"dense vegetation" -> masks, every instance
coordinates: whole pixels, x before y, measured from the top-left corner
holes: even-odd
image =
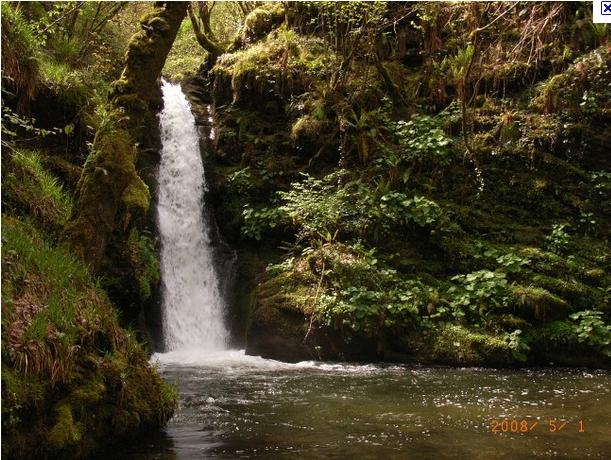
[[[174,397],[147,362],[144,319],[156,316],[159,282],[158,250],[150,205],[154,192],[157,141],[154,115],[160,104],[157,74],[182,82],[203,125],[209,121],[205,104],[212,104],[215,128],[207,159],[211,198],[223,237],[238,251],[238,280],[229,316],[236,341],[253,353],[286,360],[317,358],[511,366],[537,364],[609,367],[611,354],[611,258],[609,248],[611,173],[608,146],[611,142],[611,54],[608,25],[591,24],[589,3],[217,2],[172,6],[119,2],[2,3],[2,409],[3,454],[10,456],[82,457],[105,443],[163,425],[173,411]]]
[[[609,160],[611,84],[608,27],[590,23],[587,6],[550,3],[418,4],[306,2],[286,5],[286,22],[275,21],[280,5],[263,6],[250,13],[236,39],[206,75],[214,104],[217,126],[213,161],[219,191],[217,209],[225,233],[241,251],[241,319],[248,311],[247,346],[251,352],[286,359],[322,358],[416,360],[462,364],[513,365],[550,362],[577,365],[608,365],[610,355]]]

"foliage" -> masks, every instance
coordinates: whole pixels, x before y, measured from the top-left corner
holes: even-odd
[[[281,263],[268,267],[268,273],[277,277],[285,273],[296,273],[310,284],[308,304],[314,307],[313,315],[321,322],[336,328],[348,337],[355,332],[374,338],[388,330],[394,329],[413,328],[418,322],[418,307],[428,299],[429,291],[420,281],[404,279],[397,271],[386,266],[376,255],[374,249],[367,249],[359,243],[349,245],[329,242],[318,246],[305,248],[299,258],[287,258]],[[302,272],[310,273],[307,277]]]
[[[270,208],[254,209],[247,205],[244,208],[242,215],[244,222],[242,229],[242,234],[246,237],[253,238],[256,240],[261,240],[264,233],[270,229],[272,229],[281,224],[286,216],[282,209],[274,208]]]
[[[599,349],[606,355],[611,357],[611,324],[604,319],[603,312],[594,310],[584,310],[570,315],[570,319],[574,321],[573,326],[573,331],[577,336],[580,343],[584,343]]]
[[[380,170],[382,174],[386,175],[392,183],[400,181],[407,185],[414,174],[421,174],[424,168],[437,172],[447,167],[451,162],[454,155],[453,148],[453,140],[442,130],[447,118],[446,114],[441,114],[435,117],[427,115],[414,115],[409,121],[401,120],[392,123],[393,143],[384,145],[380,150],[379,156],[374,163]]]
[[[173,413],[176,398],[149,363],[147,353],[134,334],[120,327],[118,311],[86,268],[64,244],[64,227],[72,211],[73,203],[70,194],[50,171],[62,162],[80,175],[80,162],[94,131],[99,130],[95,150],[107,147],[124,162],[135,160],[134,144],[116,131],[128,122],[141,123],[122,111],[96,110],[96,106],[105,103],[109,80],[118,76],[125,38],[114,17],[128,2],[17,2],[2,4],[2,163],[3,167],[2,208],[2,413],[3,455],[12,458],[67,458],[86,456],[109,440],[120,440],[162,426]],[[145,298],[159,278],[153,239],[144,232],[129,240],[136,260],[140,293]],[[127,173],[132,179],[119,198],[129,215],[120,223],[126,226],[136,207],[148,205],[148,189],[138,180],[133,166]],[[95,171],[105,178],[115,164],[105,163]],[[98,199],[91,208],[92,216],[106,211]],[[98,226],[89,236],[92,240],[104,230]],[[112,195],[106,187],[103,196]]]
[[[402,147],[405,160],[409,162],[431,162],[438,165],[443,165],[448,163],[450,159],[452,139],[446,135],[440,126],[439,118],[435,118],[427,115],[419,115],[413,117],[409,122],[397,121],[395,129],[395,135],[398,140],[398,145]]]
[[[457,275],[451,278],[456,284],[449,288],[448,292],[452,295],[453,299],[451,305],[453,309],[452,313],[457,318],[461,318],[469,314],[471,318],[484,317],[488,311],[505,306],[508,302],[507,293],[507,282],[506,275],[500,271],[480,270],[464,275]]]
[[[153,291],[159,284],[161,276],[160,269],[160,264],[157,247],[155,245],[155,241],[152,235],[145,231],[140,232],[134,227],[130,233],[127,243],[129,254],[130,264],[135,273],[135,277],[138,283],[140,301],[145,301],[152,297]]]
[[[551,232],[546,238],[546,244],[547,248],[555,253],[560,255],[567,252],[568,249],[571,242],[571,238],[569,234],[566,230],[568,228],[568,224],[554,224]]]
[[[602,46],[579,58],[564,72],[552,77],[540,85],[538,93],[533,101],[535,107],[547,113],[555,112],[562,113],[564,118],[590,117],[594,119],[604,119],[609,116],[609,106],[611,99],[611,90],[608,85],[609,77],[609,64],[611,60],[611,54],[607,46]]]
[[[164,77],[174,81],[179,80],[189,73],[195,72],[204,61],[206,55],[205,51],[198,46],[196,41],[191,22],[184,19],[179,29],[173,46],[165,62],[163,73]]]
[[[430,353],[436,362],[453,363],[462,363],[470,365],[480,365],[484,363],[506,366],[508,364],[523,360],[521,352],[526,351],[526,344],[519,342],[520,334],[519,329],[510,334],[499,335],[487,333],[481,330],[468,328],[462,325],[443,323],[428,333],[434,333],[434,339],[431,345]]]
[[[225,104],[225,96],[218,90],[230,87],[233,104],[248,106],[261,102],[269,105],[275,100],[288,101],[291,95],[307,91],[311,86],[313,77],[320,78],[331,74],[336,63],[336,56],[330,52],[321,39],[300,36],[293,31],[280,28],[263,39],[244,49],[231,54],[223,54],[212,71],[215,81],[214,95],[218,104]]]
[[[30,103],[35,97],[39,88],[40,68],[39,62],[42,54],[41,43],[20,10],[7,3],[1,8],[2,30],[2,69],[3,93],[5,85],[5,79],[10,81],[14,87],[17,98],[17,110],[22,113],[28,108]],[[3,103],[3,116],[5,107]]]
[[[530,347],[523,337],[521,329],[517,329],[510,333],[506,334],[505,339],[507,342],[509,348],[511,349],[512,355],[516,360],[523,362],[527,360],[527,353],[530,349]]]
[[[310,25],[320,27],[320,32],[339,54],[350,58],[358,49],[362,57],[366,57],[373,51],[378,38],[377,34],[385,20],[386,6],[383,2],[342,2],[324,1],[322,2],[305,2],[304,8],[310,9]]]
[[[243,234],[260,238],[266,227],[272,228],[289,220],[298,231],[298,239],[307,238],[316,238],[320,235],[339,233],[342,238],[357,238],[368,237],[377,240],[400,228],[433,227],[439,223],[443,216],[443,211],[437,203],[422,196],[416,195],[410,198],[405,194],[388,190],[380,184],[375,187],[361,179],[349,180],[348,171],[339,170],[320,179],[316,179],[306,174],[302,182],[293,183],[290,191],[278,193],[282,203],[279,207],[265,208],[255,211],[247,207],[243,214],[245,221]]]
[[[2,108],[2,127],[1,125],[2,135],[6,138],[2,140],[2,146],[10,149],[14,149],[11,141],[19,140],[19,138],[27,135],[31,135],[35,137],[44,137],[62,132],[58,127],[52,130],[37,127],[35,118],[30,117],[16,113],[8,106],[4,105]],[[63,129],[67,133],[71,128],[67,126]]]
[[[23,112],[40,89],[46,87],[69,107],[82,106],[101,101],[105,92],[106,79],[118,74],[117,66],[121,60],[120,31],[113,27],[112,19],[125,6],[125,2],[62,2],[46,5],[34,4],[8,4],[3,7],[3,43],[11,44],[10,49],[3,46],[3,78],[9,79],[17,97],[17,111]]]

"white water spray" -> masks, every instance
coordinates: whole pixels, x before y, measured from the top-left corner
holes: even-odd
[[[213,252],[208,234],[209,226],[204,213],[203,195],[206,188],[204,172],[199,146],[199,136],[189,104],[179,86],[164,82],[162,87],[164,103],[164,108],[160,115],[162,149],[158,175],[158,222],[161,241],[161,263],[163,330],[164,343],[166,351],[192,350],[205,351],[217,351],[226,348],[227,334],[223,319],[223,304],[220,293],[218,280],[213,261]]]

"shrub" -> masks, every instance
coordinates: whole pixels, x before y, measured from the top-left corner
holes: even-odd
[[[443,211],[437,203],[425,197],[417,195],[410,197],[403,193],[390,191],[380,186],[374,188],[367,182],[361,179],[347,181],[349,174],[346,170],[339,170],[320,179],[316,179],[306,174],[302,182],[293,183],[289,192],[278,192],[281,203],[279,207],[255,210],[247,206],[243,213],[244,221],[243,234],[259,239],[265,227],[272,228],[281,223],[290,222],[298,231],[298,239],[315,238],[327,233],[339,235],[344,238],[355,239],[368,237],[378,240],[394,231],[402,229],[409,230],[415,227],[435,227],[443,217]]]
[[[585,310],[570,315],[570,319],[573,320],[573,330],[577,337],[579,342],[589,345],[598,349],[607,356],[611,357],[611,325],[604,320],[604,315],[601,311]]]

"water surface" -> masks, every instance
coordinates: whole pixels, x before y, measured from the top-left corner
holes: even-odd
[[[328,364],[310,362],[293,365],[246,356],[236,350],[203,355],[183,351],[155,356],[164,378],[178,386],[180,407],[163,434],[126,452],[124,458],[136,459],[257,458],[282,458],[435,459],[458,458],[481,459],[504,458],[611,458],[611,375],[605,371],[545,369],[529,370],[497,370],[477,368],[464,368]]]

